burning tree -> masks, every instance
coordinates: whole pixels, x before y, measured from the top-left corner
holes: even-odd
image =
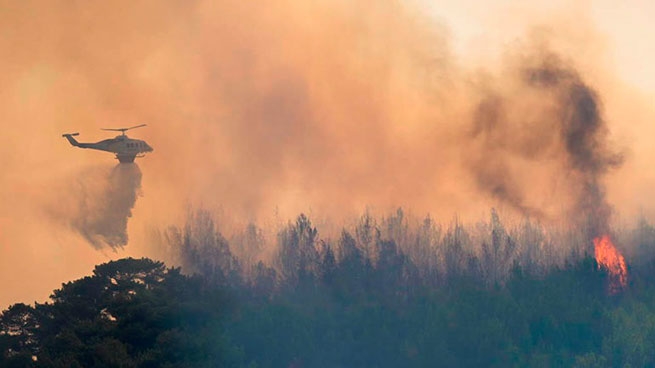
[[[627,267],[624,258],[614,245],[608,235],[604,235],[593,240],[595,257],[599,267],[603,267],[607,269],[610,279],[609,288],[610,294],[615,294],[624,289],[627,285]]]

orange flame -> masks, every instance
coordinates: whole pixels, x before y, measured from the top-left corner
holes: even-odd
[[[594,239],[595,257],[599,267],[605,267],[609,272],[610,280],[609,289],[610,293],[614,294],[624,289],[627,285],[627,268],[624,258],[614,245],[608,235],[604,235]]]

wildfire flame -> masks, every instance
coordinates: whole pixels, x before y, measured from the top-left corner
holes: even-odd
[[[605,267],[609,272],[610,279],[609,290],[612,294],[619,292],[627,286],[627,268],[624,258],[614,245],[608,235],[604,235],[594,239],[595,257],[599,267]]]

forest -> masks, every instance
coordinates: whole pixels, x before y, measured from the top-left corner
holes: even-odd
[[[400,210],[379,219],[367,213],[335,236],[322,235],[309,217],[302,215],[282,226],[271,239],[254,223],[227,236],[207,210],[191,212],[184,227],[169,227],[158,234],[176,268],[157,260],[125,258],[96,266],[90,276],[62,284],[45,303],[16,303],[0,314],[0,367],[462,367],[655,367],[655,227],[641,219],[634,228],[618,230],[611,234],[626,257],[629,270],[625,285],[616,286],[609,269],[597,261],[584,229],[551,229],[527,219],[511,226],[504,225],[496,211],[492,210],[488,221],[466,226],[456,219],[444,227],[429,217],[416,221]]]

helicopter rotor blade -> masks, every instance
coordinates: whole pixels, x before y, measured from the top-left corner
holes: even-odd
[[[147,126],[147,124],[141,124],[139,125],[134,126],[127,128],[125,128],[126,130],[133,129],[141,127]]]
[[[101,128],[101,130],[110,131],[117,131],[124,132],[128,130],[137,128],[147,126],[147,124],[142,124],[138,125],[126,128]]]

